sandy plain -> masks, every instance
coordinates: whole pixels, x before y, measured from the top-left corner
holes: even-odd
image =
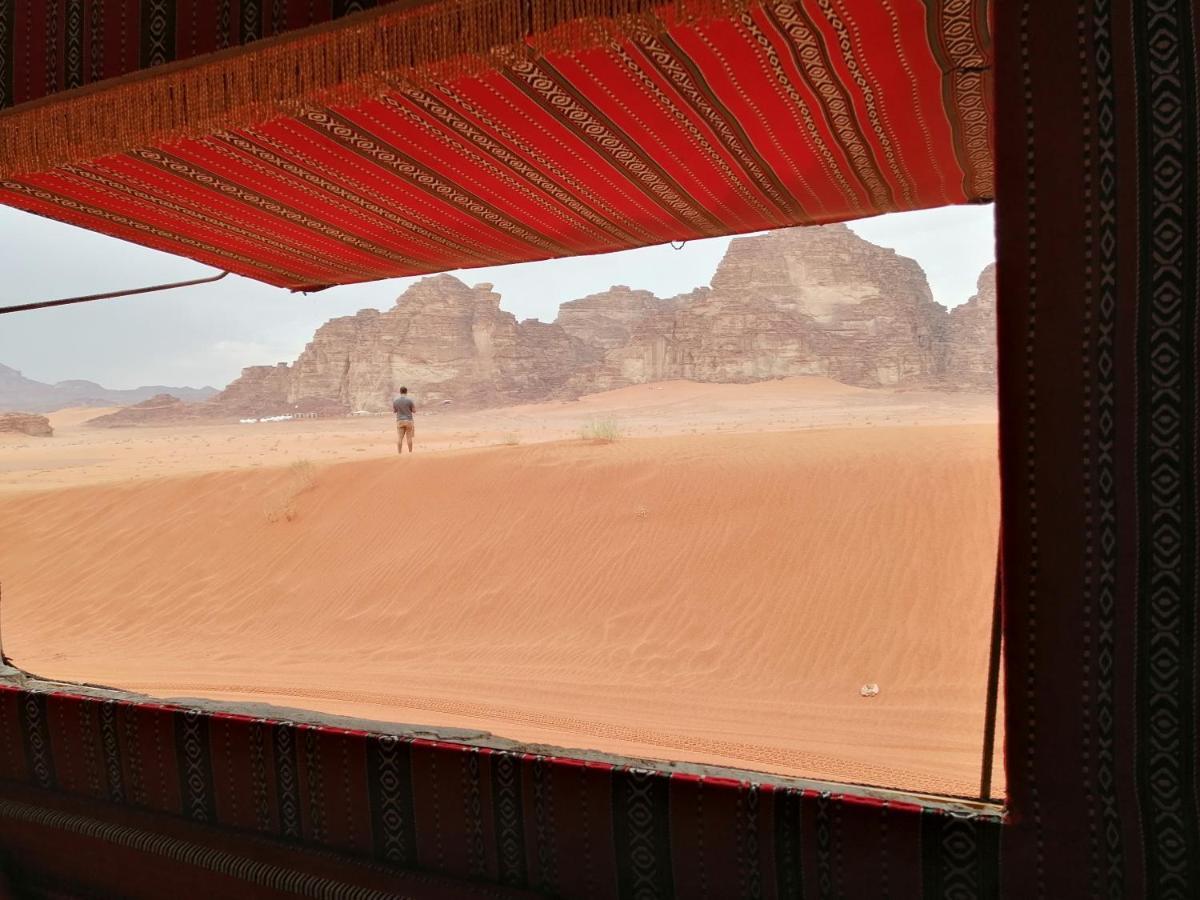
[[[519,741],[964,796],[978,791],[999,503],[994,396],[858,390],[811,377],[749,385],[655,384],[560,402],[467,413],[444,408],[418,411],[417,454],[397,459],[390,417],[112,429],[89,428],[92,409],[52,414],[56,437],[0,439],[0,572],[4,648],[16,664],[41,676],[113,685],[159,696],[251,700],[381,720],[484,730]],[[614,421],[621,437],[609,443],[581,439],[582,425]],[[859,688],[877,682],[879,696],[862,698]]]

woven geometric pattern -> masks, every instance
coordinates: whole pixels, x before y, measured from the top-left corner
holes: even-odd
[[[166,855],[173,864],[227,877],[240,872],[250,883],[273,884],[287,875],[275,868],[235,864],[258,839],[285,855],[284,869],[309,872],[301,848],[334,852],[345,860],[336,873],[352,883],[356,864],[368,863],[394,873],[421,872],[554,897],[677,897],[921,896],[991,897],[998,891],[999,821],[956,817],[918,807],[721,778],[712,778],[284,722],[0,686],[0,830],[32,822],[57,832],[101,835],[108,843]],[[187,833],[217,841],[223,852],[211,856],[161,837]],[[123,811],[152,816],[153,832],[135,831]],[[43,805],[63,811],[64,819],[36,811]]]
[[[1009,896],[1186,898],[1200,895],[1200,846],[1197,717],[1200,681],[1197,516],[1197,312],[1200,277],[1196,174],[1199,169],[1197,47],[1200,20],[1195,3],[1160,0],[1136,3],[1100,1],[1076,4],[1017,3],[997,5],[998,57],[997,108],[1006,138],[998,144],[998,268],[1007,691],[1006,758],[1011,819],[1004,832],[1005,891]],[[1073,53],[1060,52],[1069,34]]]
[[[375,7],[379,0],[325,0],[321,2],[288,2],[284,0],[87,0],[0,0],[0,111],[5,108],[160,65],[234,47]]]
[[[117,96],[57,94],[74,119],[96,118],[90,131],[53,117],[56,106],[12,110],[15,131],[0,146],[0,202],[294,289],[605,251],[711,236],[849,219],[891,211],[992,199],[990,48],[986,4],[961,0],[875,4],[817,0],[734,3],[705,0],[709,15],[686,18],[668,2],[637,17],[604,20],[575,38],[561,27],[531,44],[505,45],[426,69],[363,78],[335,89],[355,102],[316,102],[301,91],[291,98],[292,115],[250,114],[233,102],[221,113],[219,89],[254,77],[254,51],[179,74],[179,93],[219,125],[211,133],[181,137],[158,119],[170,119],[172,94],[146,99],[138,83],[115,90]],[[418,11],[394,21],[375,14],[271,50],[271,65],[334,80],[340,58],[356,58],[403,26],[420,36]],[[124,128],[140,144],[95,157]],[[458,3],[481,17],[490,6]],[[430,19],[435,36],[451,25]]]

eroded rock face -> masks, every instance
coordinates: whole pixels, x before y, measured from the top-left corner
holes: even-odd
[[[986,267],[979,276],[976,294],[965,303],[950,310],[947,329],[949,349],[948,374],[957,384],[982,389],[994,389],[997,383],[996,307],[996,267],[994,263]]]
[[[393,396],[402,385],[427,404],[448,400],[457,406],[479,408],[563,395],[572,367],[596,356],[558,325],[529,320],[519,323],[511,313],[500,311],[500,297],[488,283],[469,287],[452,276],[441,275],[421,280],[408,289],[387,313],[370,309],[332,320],[321,327],[292,366],[250,367],[213,402],[213,407],[246,413],[291,412],[383,412],[389,410]]]
[[[798,375],[820,375],[861,386],[925,384],[942,379],[945,367],[945,309],[933,301],[924,273],[916,262],[860,239],[843,224],[785,230],[733,240],[709,287],[668,301],[616,298],[627,337],[622,341],[601,308],[606,295],[585,299],[593,321],[613,337],[603,346],[604,360],[594,371],[578,373],[573,382],[579,387],[600,390],[637,383],[680,378],[716,382],[745,382]],[[583,323],[575,321],[572,333],[586,340]]]
[[[7,433],[22,434],[37,437],[53,437],[53,430],[47,417],[41,415],[21,413],[2,413],[0,417],[0,433]]]
[[[252,366],[244,368],[240,376],[207,404],[230,416],[241,416],[278,415],[284,412],[287,404],[291,373],[290,365],[281,362],[274,366]]]
[[[563,304],[555,322],[517,321],[488,283],[471,287],[446,274],[415,282],[387,312],[368,309],[324,324],[293,365],[254,366],[204,407],[207,415],[264,415],[300,412],[385,412],[402,384],[422,403],[475,408],[568,397],[640,383],[678,378],[714,382],[746,382],[799,375],[820,375],[858,386],[988,387],[995,384],[994,273],[989,269],[980,278],[980,294],[952,314],[935,302],[918,263],[863,240],[842,224],[784,230],[733,240],[709,287],[668,299],[622,286]]]
[[[363,397],[361,409],[390,408],[392,391],[404,385],[428,403],[447,401],[476,408],[561,395],[569,372],[586,353],[560,326],[529,320],[519,323],[511,313],[500,311],[501,298],[488,283],[469,288],[455,278],[443,275],[422,280],[408,289],[393,308],[382,315],[391,382],[381,399]]]
[[[555,320],[571,337],[596,350],[603,352],[626,347],[633,334],[646,319],[667,309],[674,301],[662,300],[649,291],[632,289],[623,285],[617,285],[606,291],[563,303]]]

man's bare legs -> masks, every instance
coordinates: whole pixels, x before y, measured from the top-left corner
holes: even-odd
[[[397,422],[398,444],[398,453],[402,455],[406,436],[409,452],[413,453],[413,436],[415,428],[413,422]]]

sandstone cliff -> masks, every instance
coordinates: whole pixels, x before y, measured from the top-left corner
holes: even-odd
[[[571,382],[579,390],[602,390],[635,383],[681,378],[701,381],[742,382],[797,375],[821,375],[862,387],[943,382],[946,364],[945,309],[933,301],[925,276],[916,262],[862,240],[842,224],[785,230],[733,240],[709,287],[665,302],[617,296],[622,339],[603,303],[605,295],[565,304],[559,322],[570,312],[572,333],[587,342],[587,326],[580,313],[589,312],[593,332],[611,335],[606,344],[594,342],[603,352],[603,361],[592,370],[578,370]]]
[[[0,415],[0,434],[7,433],[22,434],[37,437],[53,437],[53,430],[46,416],[22,413],[5,413]]]
[[[623,285],[617,285],[606,291],[562,304],[555,322],[571,336],[587,346],[601,353],[626,347],[637,329],[648,319],[675,307],[679,300],[662,300],[649,291],[632,289]]]
[[[788,229],[733,240],[710,285],[668,300],[624,286],[564,303],[555,322],[522,321],[500,309],[501,298],[488,283],[470,287],[452,276],[438,275],[414,283],[387,312],[369,309],[324,324],[292,365],[252,366],[215,398],[195,409],[196,414],[228,417],[303,412],[330,414],[386,411],[396,390],[406,384],[422,404],[475,408],[568,397],[640,383],[672,379],[739,383],[798,375],[819,375],[856,385],[987,389],[995,384],[994,266],[982,272],[976,297],[951,313],[933,300],[924,272],[915,261],[863,240],[844,225]]]
[[[386,411],[397,388],[405,384],[427,404],[449,401],[467,407],[492,406],[567,395],[567,382],[574,367],[596,356],[558,325],[529,320],[522,322],[500,308],[501,298],[488,283],[469,287],[450,275],[426,277],[409,288],[389,311],[363,310],[353,316],[334,319],[322,326],[292,366],[252,367],[209,404],[215,409],[242,414],[305,411],[325,412]]]
[[[291,367],[286,363],[280,363],[274,366],[266,365],[244,367],[241,376],[206,404],[211,411],[219,411],[226,416],[255,416],[281,414],[287,406],[288,389],[291,379]]]
[[[996,268],[994,263],[985,268],[978,278],[977,292],[965,303],[950,310],[947,331],[948,358],[947,367],[955,382],[964,386],[988,389],[995,388],[997,377],[996,316]]]

